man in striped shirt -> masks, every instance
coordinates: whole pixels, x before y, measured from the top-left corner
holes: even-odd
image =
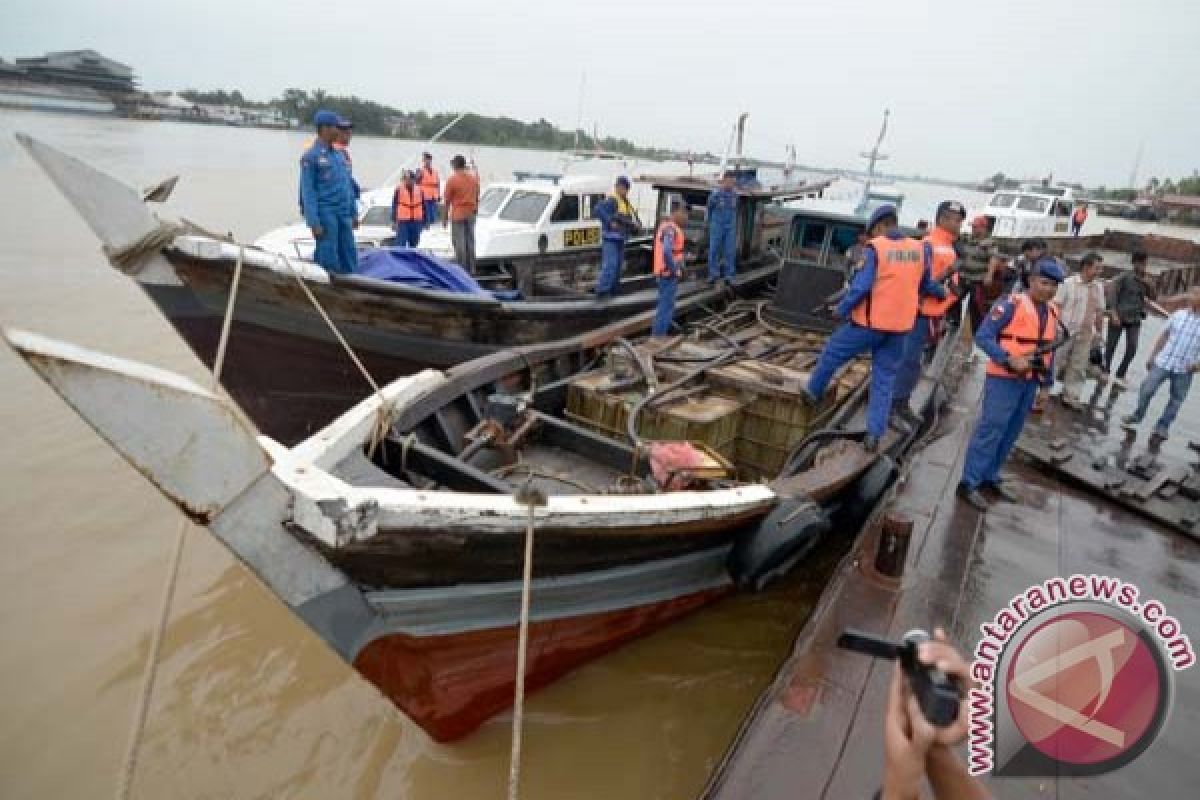
[[[1122,426],[1134,431],[1143,420],[1153,396],[1165,382],[1170,382],[1170,398],[1154,430],[1153,436],[1161,440],[1167,439],[1170,427],[1187,396],[1194,374],[1200,370],[1200,286],[1190,290],[1187,308],[1174,312],[1156,342],[1147,366],[1148,374],[1140,389],[1137,409],[1133,413],[1122,418]]]

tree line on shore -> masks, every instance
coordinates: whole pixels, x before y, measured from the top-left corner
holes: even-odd
[[[265,102],[250,101],[238,90],[219,89],[207,91],[190,89],[179,92],[180,96],[194,103],[277,110],[287,117],[306,123],[319,108],[332,110],[352,120],[357,133],[421,140],[429,139],[459,115],[455,112],[404,111],[355,96],[331,95],[320,89],[310,90],[288,88],[279,97]],[[469,144],[561,150],[575,148],[610,151],[647,159],[664,160],[678,157],[678,153],[665,149],[639,146],[620,137],[593,137],[582,130],[574,131],[563,130],[544,119],[533,122],[469,113],[443,137],[443,141]]]
[[[1200,196],[1200,170],[1193,170],[1192,175],[1173,180],[1169,178],[1162,180],[1156,177],[1150,178],[1143,188],[1108,188],[1103,186],[1092,188],[1086,188],[1081,185],[1072,185],[1072,188],[1086,192],[1089,197],[1124,202],[1133,202],[1143,191],[1153,195],[1181,195]],[[1008,188],[1015,189],[1020,185],[1020,181],[1008,177],[1002,172],[998,172],[983,181],[983,185],[989,185],[997,189]]]

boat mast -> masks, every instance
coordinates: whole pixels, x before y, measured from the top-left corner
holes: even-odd
[[[1144,139],[1139,144],[1131,171],[1128,186],[1132,189],[1137,189],[1137,175],[1143,155],[1144,149]]]
[[[868,159],[868,168],[861,198],[855,212],[860,214],[866,211],[868,204],[868,199],[877,161],[886,160],[888,156],[880,152],[880,147],[886,133],[890,111],[885,108],[882,124],[875,144],[871,151],[860,153],[861,157]]]

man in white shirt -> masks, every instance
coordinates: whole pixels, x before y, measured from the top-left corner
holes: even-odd
[[[1079,410],[1082,406],[1080,395],[1089,364],[1089,355],[1095,337],[1102,332],[1106,303],[1105,293],[1101,282],[1097,279],[1102,267],[1102,258],[1098,253],[1089,252],[1082,259],[1080,272],[1067,278],[1059,287],[1055,300],[1060,309],[1060,319],[1070,334],[1070,338],[1059,354],[1064,371],[1061,401],[1068,408]]]
[[[1161,440],[1167,439],[1170,426],[1187,396],[1194,374],[1200,370],[1200,287],[1191,289],[1187,308],[1174,312],[1170,317],[1166,327],[1159,336],[1147,365],[1148,374],[1139,391],[1139,402],[1135,412],[1122,418],[1122,426],[1134,431],[1143,420],[1154,395],[1164,382],[1170,381],[1170,398],[1154,430],[1153,436]]]

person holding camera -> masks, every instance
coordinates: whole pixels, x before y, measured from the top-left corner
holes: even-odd
[[[969,724],[969,702],[960,703],[957,717],[947,726],[935,727],[922,711],[899,662],[892,676],[884,718],[884,740],[885,762],[883,784],[877,796],[883,800],[914,800],[920,796],[923,781],[927,778],[937,800],[987,800],[991,796],[982,783],[970,775],[965,765],[953,749],[967,739]],[[971,687],[970,665],[948,641],[943,629],[936,629],[932,639],[921,643],[917,650],[917,659],[922,665],[936,669],[955,680],[965,696]]]
[[[990,506],[980,490],[986,488],[1008,502],[1019,502],[1019,496],[1000,479],[1000,471],[1016,443],[1042,386],[1049,387],[1053,382],[1053,348],[1058,335],[1059,311],[1053,299],[1064,277],[1061,265],[1051,257],[1043,257],[1032,269],[1028,292],[1015,292],[997,301],[977,333],[975,341],[989,358],[981,415],[971,439],[957,493],[966,503],[982,513]]]

